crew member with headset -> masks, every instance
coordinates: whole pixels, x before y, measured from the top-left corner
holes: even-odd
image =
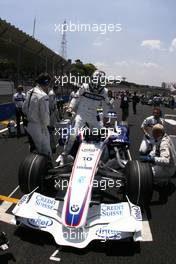
[[[25,100],[26,95],[25,94],[23,91],[23,87],[24,86],[20,85],[17,87],[17,91],[13,96],[13,102],[15,105],[16,120],[17,128],[17,136],[20,137],[21,135],[21,130],[20,125],[21,117],[24,124],[24,115],[22,110],[23,104]]]
[[[26,115],[28,123],[26,129],[27,132],[29,136],[31,145],[31,151],[35,150],[37,153],[52,157],[51,156],[52,154],[50,143],[50,137],[48,128],[50,124],[49,100],[49,98],[47,94],[51,80],[51,79],[50,75],[46,73],[41,73],[37,78],[35,82],[36,86],[27,93],[26,99],[23,106],[23,113]]]

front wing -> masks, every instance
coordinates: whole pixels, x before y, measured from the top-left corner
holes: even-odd
[[[16,222],[31,228],[36,229],[50,233],[54,237],[55,241],[58,245],[72,246],[78,248],[85,248],[91,241],[96,240],[106,241],[107,240],[118,240],[133,237],[134,241],[142,241],[142,217],[140,208],[129,201],[115,204],[107,204],[93,205],[89,210],[86,225],[81,228],[71,228],[63,225],[62,220],[62,214],[63,202],[57,201],[53,198],[47,197],[36,192],[31,195],[24,195],[22,198],[12,211],[15,216]]]

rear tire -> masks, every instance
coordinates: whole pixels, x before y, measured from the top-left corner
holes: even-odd
[[[31,192],[36,188],[39,186],[39,191],[42,191],[44,187],[44,181],[45,177],[47,174],[48,170],[52,168],[52,165],[51,160],[47,157],[42,155],[31,153],[21,162],[18,173],[18,179],[20,188],[22,192],[26,194]]]
[[[126,186],[126,194],[131,202],[137,205],[145,207],[149,206],[150,202],[152,198],[153,190],[153,174],[151,166],[147,163],[143,163],[136,160],[134,161],[129,161],[126,166],[125,168],[125,172],[127,181]]]

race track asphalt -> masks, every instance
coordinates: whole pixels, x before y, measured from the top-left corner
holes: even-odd
[[[174,264],[176,257],[176,181],[174,177],[169,186],[165,190],[163,199],[158,200],[159,194],[155,191],[148,215],[153,241],[149,242],[136,243],[128,242],[106,242],[108,243],[95,242],[91,243],[86,249],[75,249],[67,247],[60,248],[56,257],[60,259],[60,263],[69,264],[89,264],[93,263],[110,264],[160,264]],[[37,264],[58,263],[49,259],[58,248],[51,236],[45,233],[8,224],[0,221],[0,229],[6,232],[10,240],[10,246],[8,250],[4,252],[0,251],[0,264],[10,263],[25,264]],[[8,196],[18,185],[17,174],[19,164],[28,152],[28,146],[26,137],[20,138],[0,138],[0,195],[4,195]],[[152,107],[139,105],[137,115],[133,115],[130,107],[131,113],[129,118],[131,147],[130,149],[133,160],[138,158],[138,149],[142,138],[142,134],[140,130],[140,126],[144,118],[152,114]],[[176,113],[176,111],[167,108],[163,108],[164,113]],[[18,190],[12,197],[20,198],[23,194]],[[174,133],[175,129],[168,126],[168,133]]]

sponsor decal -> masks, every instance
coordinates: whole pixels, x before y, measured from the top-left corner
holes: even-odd
[[[100,95],[86,92],[82,95],[85,96],[87,98],[95,100],[100,101],[104,100],[104,97]]]
[[[44,216],[40,216],[36,219],[27,219],[28,224],[33,227],[45,228],[52,225],[53,223],[53,221],[49,218]]]
[[[27,203],[29,196],[30,195],[24,195],[20,200],[18,203],[18,206],[23,205],[21,204]]]
[[[55,209],[54,208],[56,201],[53,199],[48,198],[41,195],[37,195],[36,198],[36,205],[43,208],[53,210],[51,209]]]
[[[78,183],[82,183],[80,184],[84,183],[86,177],[84,176],[80,176],[78,179]]]
[[[70,205],[70,200],[68,200],[67,209],[66,207],[65,221],[68,226],[73,226],[71,227],[75,226],[74,227],[78,226],[82,218],[83,213],[86,201],[86,195],[85,198],[84,198],[81,206],[79,209],[78,205],[73,205],[75,204]]]
[[[88,148],[86,149],[82,149],[82,152],[94,152],[98,151],[98,149],[94,149]]]
[[[137,206],[132,206],[131,211],[132,215],[136,220],[141,221],[142,221],[142,216],[140,208]]]
[[[106,227],[102,227],[104,228],[101,228],[96,231],[96,235],[101,238],[104,239],[115,239],[120,240],[121,238],[121,232],[116,230],[111,229]]]
[[[77,169],[81,169],[90,170],[93,168],[91,167],[81,166],[77,166]]]
[[[123,204],[118,204],[120,205],[111,205],[103,206],[101,209],[101,216],[107,217],[108,216],[122,216],[123,214]]]
[[[83,160],[86,161],[91,161],[92,159],[92,157],[83,157]]]
[[[77,205],[72,205],[71,207],[71,211],[75,213],[79,211],[79,206]]]

